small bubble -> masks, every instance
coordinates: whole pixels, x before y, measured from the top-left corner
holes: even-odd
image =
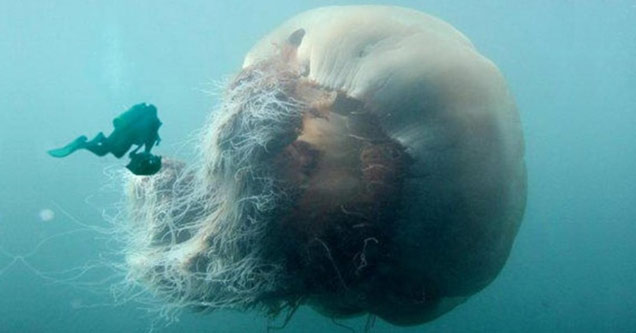
[[[43,209],[39,212],[39,216],[41,220],[45,222],[53,220],[55,217],[55,213],[53,210],[46,208],[47,209]]]

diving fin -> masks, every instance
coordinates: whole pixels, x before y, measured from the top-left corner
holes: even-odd
[[[62,158],[67,156],[79,149],[85,148],[87,140],[87,136],[81,136],[76,139],[64,147],[47,151],[50,156],[58,158]]]

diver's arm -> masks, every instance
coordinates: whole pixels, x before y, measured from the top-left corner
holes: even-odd
[[[135,149],[130,152],[129,157],[133,158],[131,157],[138,154],[137,153],[143,145],[137,145]],[[150,150],[146,148],[145,151],[147,152]]]

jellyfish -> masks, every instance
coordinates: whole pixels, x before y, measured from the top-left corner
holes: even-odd
[[[330,318],[344,318],[369,314],[399,326],[422,324],[441,316],[490,284],[505,264],[522,219],[526,198],[526,175],[522,129],[513,98],[498,67],[478,52],[468,38],[444,21],[412,9],[383,6],[338,6],[313,9],[289,19],[264,37],[246,55],[240,72],[227,84],[221,101],[208,120],[197,147],[199,158],[188,163],[165,157],[162,169],[154,177],[127,175],[128,210],[124,228],[126,277],[160,298],[166,308],[257,310],[272,317],[305,305]]]

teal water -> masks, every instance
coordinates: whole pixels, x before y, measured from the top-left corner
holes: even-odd
[[[142,305],[113,297],[107,291],[112,271],[90,266],[112,248],[107,235],[80,226],[107,227],[113,206],[120,198],[122,189],[110,185],[109,172],[123,168],[124,161],[78,154],[64,160],[51,159],[45,152],[79,135],[108,131],[111,119],[129,106],[144,101],[157,104],[163,122],[161,154],[186,157],[191,153],[182,143],[199,128],[216,101],[205,91],[214,90],[214,83],[237,71],[247,50],[269,30],[299,11],[330,4],[360,4],[356,1],[250,1],[238,2],[192,1],[180,3],[165,1],[5,1],[0,1],[0,248],[0,332],[141,332],[149,330],[156,314],[146,312]],[[431,323],[403,329],[378,321],[371,332],[636,332],[636,324],[636,142],[636,0],[598,1],[500,1],[394,1],[382,3],[411,7],[438,16],[464,32],[484,55],[495,61],[505,75],[516,98],[525,131],[529,189],[527,213],[505,269],[491,285],[448,314]],[[154,326],[160,332],[264,332],[268,321],[252,313],[221,312],[209,314],[184,313],[176,323]],[[300,309],[284,332],[345,332],[349,331],[307,309]],[[338,322],[360,331],[364,326],[364,318]],[[85,268],[86,275],[75,276]]]

